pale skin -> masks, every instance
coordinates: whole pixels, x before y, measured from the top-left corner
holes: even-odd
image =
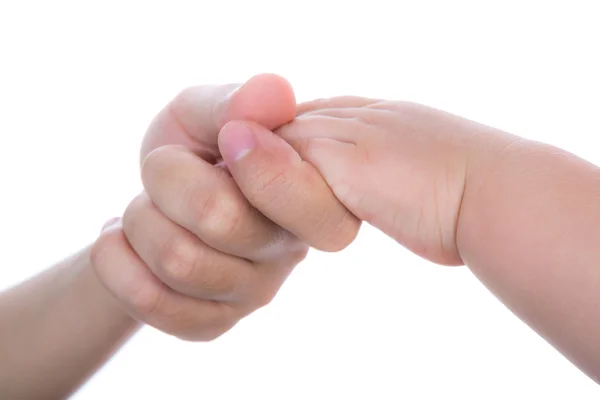
[[[252,79],[232,95],[237,85],[195,87],[181,92],[152,122],[141,146],[141,173],[145,191],[130,202],[121,219],[107,223],[96,243],[73,258],[65,260],[41,275],[0,295],[0,399],[64,398],[74,391],[91,375],[144,323],[183,339],[198,341],[212,340],[228,330],[246,315],[270,302],[295,265],[304,258],[310,246],[329,251],[341,250],[354,240],[361,222],[339,202],[314,169],[307,175],[303,169],[297,171],[306,179],[305,186],[281,195],[289,199],[289,207],[274,210],[279,226],[250,205],[226,171],[212,164],[218,156],[217,140],[219,129],[231,119],[251,120],[274,129],[295,117],[296,103],[290,85],[278,76],[264,75]],[[254,197],[261,198],[260,185],[256,187]],[[298,218],[308,210],[312,219]],[[246,182],[247,191],[254,182]],[[317,225],[308,221],[325,221]]]
[[[318,100],[296,106],[291,88],[280,78],[267,75],[256,77],[227,98],[233,86],[192,89],[177,97],[153,122],[142,146],[141,169],[145,192],[132,201],[119,222],[105,229],[90,251],[86,250],[36,278],[0,295],[0,320],[9,322],[0,327],[0,358],[13,362],[0,364],[0,397],[34,397],[42,393],[63,397],[77,389],[143,322],[186,340],[211,340],[230,329],[239,319],[269,302],[294,266],[303,259],[309,246],[329,251],[341,250],[353,240],[362,221],[367,221],[422,257],[443,265],[466,265],[514,312],[594,380],[600,381],[600,261],[598,220],[600,216],[600,172],[597,167],[559,149],[536,143],[421,105],[351,97]],[[49,375],[58,360],[69,360],[68,367]]]

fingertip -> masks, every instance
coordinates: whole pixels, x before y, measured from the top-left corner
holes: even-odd
[[[232,95],[228,107],[226,120],[234,120],[232,119],[254,121],[268,129],[274,129],[290,121],[295,117],[296,111],[296,98],[291,84],[284,78],[278,75],[269,73],[257,75],[251,78]]]
[[[317,245],[319,250],[332,253],[339,252],[345,249],[353,243],[358,236],[362,223],[362,221],[345,209],[341,218],[341,221],[331,224],[336,228],[324,229],[324,231],[330,232],[329,236],[321,239],[321,246]]]

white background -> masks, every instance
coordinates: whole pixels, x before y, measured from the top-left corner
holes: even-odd
[[[0,0],[0,288],[15,284],[94,240],[105,220],[120,213],[141,187],[138,175],[138,147],[150,118],[181,89],[193,84],[241,81],[258,72],[276,72],[290,79],[300,100],[346,93],[423,102],[502,129],[567,148],[585,158],[600,164],[600,59],[600,24],[594,1],[443,2],[409,1],[366,2],[288,1],[89,2]],[[149,329],[142,330],[75,398],[79,399],[348,399],[441,399],[587,399],[598,398],[600,390],[491,296],[465,268],[442,268],[420,260],[373,229],[365,228],[356,242],[341,254],[312,253],[285,285],[276,301],[212,344],[186,344]]]

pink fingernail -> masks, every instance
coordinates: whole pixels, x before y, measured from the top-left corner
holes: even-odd
[[[254,148],[256,143],[254,133],[250,127],[240,122],[230,122],[221,131],[219,141],[221,153],[226,163],[230,164],[239,160],[249,153]]]

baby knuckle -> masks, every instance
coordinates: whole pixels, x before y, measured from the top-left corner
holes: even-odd
[[[175,336],[183,340],[195,342],[209,342],[215,340],[227,332],[235,326],[238,320],[231,317],[231,314],[223,311],[212,317],[198,322],[192,325],[187,325],[176,329]]]
[[[290,139],[288,143],[293,147],[303,160],[311,160],[313,155],[318,153],[320,149],[319,147],[322,142],[323,141],[315,138],[293,138],[295,139]]]
[[[369,127],[379,128],[382,124],[382,118],[381,113],[376,112],[375,110],[371,110],[371,112],[364,112],[354,116],[351,120],[361,125]]]
[[[270,287],[262,290],[256,293],[256,309],[260,309],[266,307],[272,303],[276,296],[279,290],[279,287],[272,288]]]

